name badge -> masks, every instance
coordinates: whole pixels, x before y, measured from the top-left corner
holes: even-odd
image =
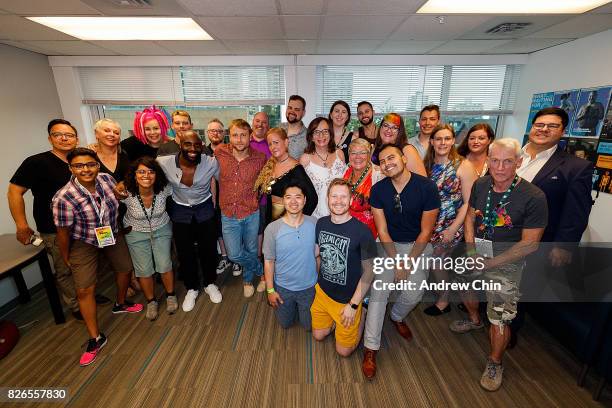
[[[475,244],[477,253],[482,256],[486,258],[493,258],[493,242],[490,240],[478,238],[475,238]]]
[[[116,243],[111,226],[103,226],[95,228],[95,232],[98,243],[98,247],[102,248],[103,247],[114,245]]]

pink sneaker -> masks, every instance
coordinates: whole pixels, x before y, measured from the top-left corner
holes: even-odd
[[[138,303],[134,303],[128,302],[126,301],[125,303],[120,305],[120,304],[115,303],[115,304],[112,309],[112,313],[114,314],[127,313],[137,313],[141,312],[144,308],[142,304]]]
[[[88,340],[88,345],[86,351],[82,355],[80,359],[80,366],[82,367],[87,366],[93,363],[101,349],[105,346],[107,342],[107,338],[104,334],[100,332],[100,339],[98,340],[92,338]]]

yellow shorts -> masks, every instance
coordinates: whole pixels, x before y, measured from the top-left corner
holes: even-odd
[[[343,347],[350,348],[358,344],[359,340],[359,328],[362,312],[362,307],[361,302],[358,308],[356,314],[353,324],[347,328],[342,325],[341,315],[342,309],[347,305],[335,301],[328,296],[317,284],[315,287],[315,297],[311,307],[312,325],[313,330],[318,329],[318,330],[331,328],[334,322],[336,323],[335,332],[335,338],[337,343]]]

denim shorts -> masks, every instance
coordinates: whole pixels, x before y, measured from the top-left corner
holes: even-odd
[[[167,272],[172,270],[171,252],[172,228],[171,223],[169,222],[153,232],[153,238],[151,241],[151,234],[132,230],[129,234],[125,235],[134,268],[136,277],[151,277],[155,272],[162,273]]]

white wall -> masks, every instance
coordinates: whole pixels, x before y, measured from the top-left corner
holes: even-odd
[[[517,97],[515,114],[506,120],[503,135],[516,138],[522,141],[526,126],[532,95],[540,92],[608,85],[612,85],[612,29],[604,32],[530,54],[522,75]],[[612,242],[612,195],[601,193],[595,204],[591,213],[589,225],[583,237],[583,241],[596,242]]]
[[[0,169],[1,178],[0,185],[1,196],[0,203],[0,233],[15,233],[15,226],[10,214],[6,197],[9,181],[17,168],[27,156],[49,149],[46,130],[47,123],[53,118],[62,117],[59,100],[53,76],[46,56],[5,45],[0,44],[0,88],[1,92],[0,103],[0,121],[3,127],[1,136]],[[11,278],[0,280],[0,307],[17,296],[17,291]],[[23,272],[29,288],[42,280],[37,265],[32,265]],[[31,194],[27,193],[25,198],[29,224],[34,228],[34,222],[31,216],[32,200]]]

